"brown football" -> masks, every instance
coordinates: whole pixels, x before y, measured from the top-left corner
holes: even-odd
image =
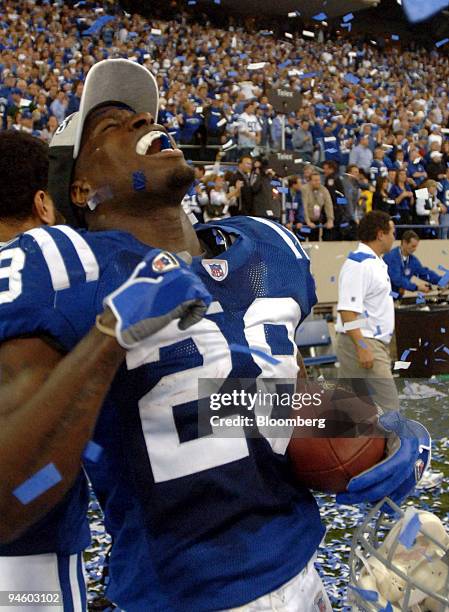
[[[386,440],[382,431],[377,428],[377,410],[374,404],[365,398],[361,399],[346,390],[339,389],[320,393],[322,400],[320,406],[303,406],[294,414],[304,419],[326,419],[325,427],[321,429],[316,426],[300,424],[295,427],[288,449],[293,470],[298,480],[309,488],[324,492],[335,493],[344,491],[350,479],[368,469],[384,458]],[[307,380],[307,392],[311,394],[318,389],[318,384]]]

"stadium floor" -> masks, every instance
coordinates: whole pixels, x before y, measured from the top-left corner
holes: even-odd
[[[435,377],[429,380],[419,379],[419,384],[425,385],[445,395],[437,398],[401,399],[401,407],[409,418],[421,419],[427,426],[431,421],[433,442],[432,451],[432,466],[434,470],[442,471],[445,477],[441,485],[429,491],[419,491],[406,502],[408,506],[413,506],[436,513],[449,531],[449,377]],[[326,537],[318,552],[317,567],[323,580],[335,612],[350,612],[350,607],[346,606],[349,571],[348,561],[353,531],[361,522],[366,514],[364,506],[344,506],[335,504],[333,496],[317,493],[316,495],[327,531]],[[92,546],[86,552],[86,569],[88,576],[88,596],[90,601],[95,603],[89,606],[90,610],[104,610],[99,598],[103,591],[102,577],[105,558],[110,542],[110,537],[105,533],[102,521],[101,512],[98,502],[92,497],[90,509],[91,528],[93,536]],[[396,379],[399,393],[403,394],[408,382],[404,379]]]

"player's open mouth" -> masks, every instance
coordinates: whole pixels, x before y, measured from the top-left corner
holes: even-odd
[[[150,156],[155,155],[164,151],[174,151],[169,138],[164,132],[155,130],[146,134],[137,142],[136,149],[136,154],[144,156]]]

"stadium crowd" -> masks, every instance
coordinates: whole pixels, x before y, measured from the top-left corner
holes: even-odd
[[[173,19],[168,21],[127,14],[112,0],[102,3],[81,1],[72,5],[44,0],[3,0],[0,42],[0,109],[4,127],[28,132],[48,142],[61,121],[78,109],[85,76],[94,63],[104,58],[127,57],[146,66],[156,74],[161,96],[159,120],[192,160],[238,163],[235,173],[216,163],[205,174],[200,167],[185,206],[206,220],[244,212],[279,219],[288,224],[303,239],[352,239],[359,219],[372,208],[387,211],[399,225],[417,224],[420,237],[449,237],[449,100],[447,90],[449,59],[437,50],[399,50],[397,43],[373,44],[350,38],[348,33],[317,26],[311,31],[299,31],[275,37],[272,31],[246,28],[234,21],[226,30],[213,26],[204,16],[191,22],[189,14],[173,5]],[[301,108],[285,117],[285,147],[299,153],[304,161],[300,174],[281,184],[266,163],[267,156],[281,148],[282,121],[268,101],[267,90],[282,85],[302,94]],[[284,196],[286,212],[281,217],[281,200]]]

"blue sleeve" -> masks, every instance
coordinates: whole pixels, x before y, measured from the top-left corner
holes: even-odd
[[[399,196],[401,192],[398,186],[393,184],[389,192],[389,196],[391,199],[395,199]]]
[[[427,281],[435,285],[440,281],[442,277],[433,271],[426,267],[422,265],[418,258],[414,256],[411,256],[411,266],[412,274],[423,280]]]
[[[75,341],[75,332],[70,323],[56,307],[56,292],[53,287],[52,278],[48,267],[41,250],[34,240],[25,235],[9,244],[0,251],[0,342],[10,339],[23,336],[36,336],[49,335],[64,348]]]
[[[396,249],[395,249],[384,256],[384,260],[388,267],[388,273],[390,277],[392,284],[394,288],[401,288],[406,289],[410,291],[415,291],[417,288],[416,284],[410,281],[404,273],[403,268],[401,264],[400,258],[397,253]]]

